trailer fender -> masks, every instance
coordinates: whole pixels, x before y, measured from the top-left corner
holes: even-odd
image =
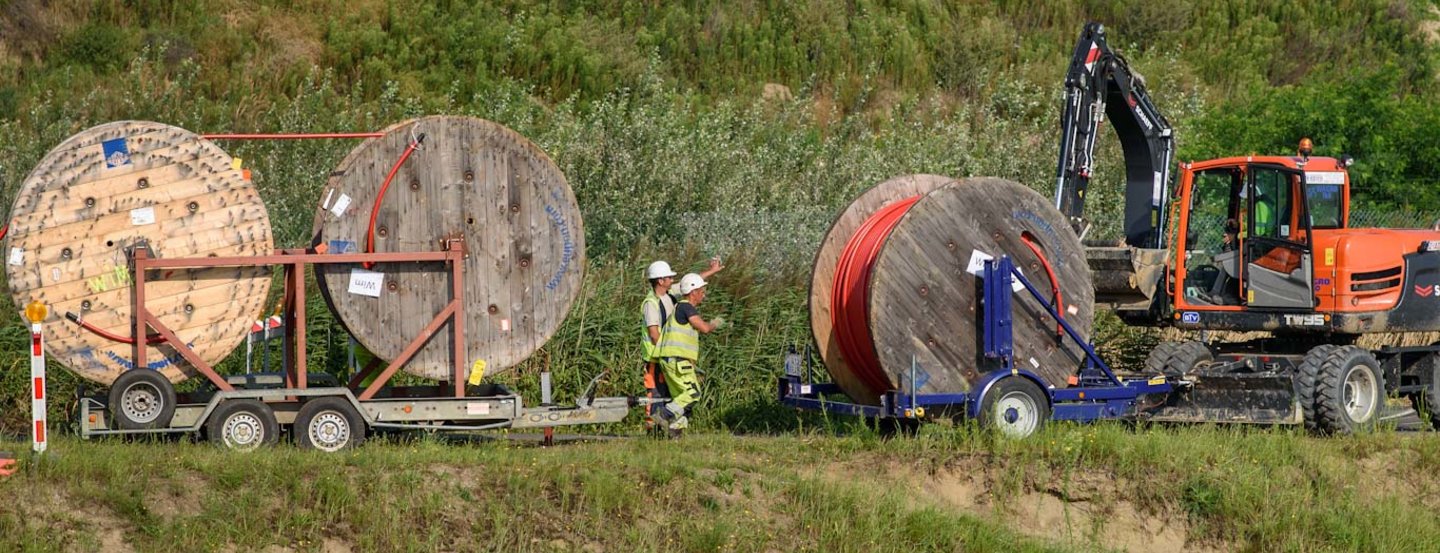
[[[984,399],[997,382],[1005,378],[1014,376],[1030,380],[1046,392],[1045,399],[1047,406],[1053,411],[1053,399],[1049,393],[1052,387],[1047,384],[1037,375],[1025,369],[1013,368],[1008,370],[1003,369],[992,371],[983,375],[979,380],[976,393],[965,407],[966,417],[973,419],[979,417],[981,407],[984,403]]]

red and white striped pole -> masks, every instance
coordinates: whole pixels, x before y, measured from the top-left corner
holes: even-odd
[[[37,300],[27,305],[25,312],[27,317],[31,322],[31,346],[30,350],[32,390],[32,417],[33,421],[32,440],[32,448],[35,453],[44,453],[48,444],[46,412],[46,368],[42,330],[41,324],[48,314],[48,310],[45,305]]]

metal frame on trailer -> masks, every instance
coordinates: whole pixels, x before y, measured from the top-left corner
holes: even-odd
[[[819,410],[834,413],[886,419],[918,419],[924,417],[926,408],[959,406],[966,417],[979,418],[987,395],[997,383],[1006,378],[1022,378],[1033,382],[1044,390],[1053,419],[1085,422],[1136,416],[1138,398],[1148,394],[1168,394],[1174,387],[1163,377],[1134,380],[1121,380],[1096,352],[1014,266],[1008,255],[985,262],[983,273],[983,324],[981,340],[984,356],[998,361],[1000,367],[983,375],[971,392],[933,394],[917,392],[914,377],[909,378],[908,389],[886,391],[878,406],[827,399],[827,395],[843,393],[834,383],[812,383],[807,359],[787,359],[785,373],[778,381],[779,398],[782,403],[799,408]],[[1060,332],[1080,346],[1085,353],[1086,364],[1072,379],[1068,388],[1054,388],[1029,371],[1015,366],[1014,360],[1012,279],[1022,285],[1056,322]],[[918,368],[912,360],[912,373]]]
[[[467,394],[463,353],[465,343],[463,278],[464,240],[443,240],[440,251],[381,253],[331,254],[313,249],[285,249],[273,255],[190,258],[156,258],[143,243],[131,249],[133,327],[131,336],[107,336],[133,345],[133,367],[146,367],[147,345],[166,344],[200,373],[215,391],[178,395],[174,415],[162,427],[146,429],[115,429],[108,417],[109,405],[94,398],[82,397],[79,407],[81,437],[128,434],[195,433],[204,428],[209,417],[223,401],[242,399],[259,400],[272,408],[277,424],[292,424],[302,401],[323,397],[340,397],[357,411],[367,426],[378,428],[469,431],[503,428],[543,428],[548,434],[554,426],[619,422],[641,401],[630,397],[595,397],[596,387],[606,373],[596,376],[573,406],[551,405],[548,372],[542,379],[544,401],[538,407],[526,407],[520,395],[499,384],[473,385]],[[305,267],[326,264],[444,262],[451,277],[450,300],[387,366],[374,361],[352,377],[346,386],[312,387],[306,365]],[[146,305],[145,288],[149,273],[160,270],[277,265],[284,268],[285,291],[282,303],[285,358],[283,373],[222,376],[185,344]],[[453,385],[387,387],[392,376],[447,324],[451,325]],[[100,334],[76,317],[72,321]],[[246,387],[243,382],[260,383],[262,387]]]

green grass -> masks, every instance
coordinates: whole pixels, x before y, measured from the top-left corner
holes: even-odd
[[[635,438],[541,448],[505,441],[373,441],[355,451],[330,456],[284,446],[247,455],[220,451],[206,444],[59,440],[44,459],[24,459],[18,475],[0,481],[0,494],[16,499],[0,504],[0,549],[30,551],[90,549],[122,539],[137,550],[253,550],[275,545],[311,551],[339,544],[363,551],[508,550],[702,551],[1043,550],[1095,549],[1171,538],[1188,547],[1270,551],[1420,551],[1440,539],[1434,472],[1440,465],[1440,443],[1428,435],[1384,433],[1369,436],[1316,438],[1292,431],[1226,427],[1130,428],[1116,423],[1091,426],[1059,425],[1025,442],[1010,441],[967,428],[928,427],[915,439],[883,441],[867,430],[840,425],[831,432],[772,437],[693,434],[678,442]],[[1154,520],[1179,529],[1158,538]]]

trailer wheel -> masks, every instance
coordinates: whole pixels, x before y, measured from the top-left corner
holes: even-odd
[[[342,397],[320,397],[309,401],[300,408],[293,429],[294,436],[297,446],[304,449],[316,449],[328,452],[333,452],[357,446],[365,439],[367,430],[365,422],[349,401]]]
[[[1009,376],[998,381],[988,392],[983,399],[978,419],[982,427],[993,428],[1010,437],[1017,438],[1026,438],[1041,429],[1050,416],[1050,408],[1048,398],[1041,388],[1027,378],[1016,376]]]
[[[1383,374],[1378,368],[1378,363],[1368,351],[1355,346],[1342,346],[1330,351],[1319,371],[1315,393],[1316,407],[1316,425],[1319,430],[1329,433],[1350,433],[1366,431],[1375,426],[1384,400],[1384,385]]]
[[[252,451],[259,448],[277,443],[279,439],[279,428],[273,410],[262,401],[251,399],[233,399],[223,401],[215,408],[206,424],[207,436],[215,445],[237,451]]]
[[[1203,343],[1196,341],[1188,341],[1177,344],[1173,352],[1166,361],[1163,371],[1167,377],[1178,378],[1191,371],[1201,364],[1210,362],[1214,360],[1212,352]]]
[[[1316,389],[1321,367],[1330,354],[1339,346],[1331,344],[1324,344],[1309,350],[1297,369],[1296,385],[1297,393],[1303,417],[1303,422],[1306,429],[1312,431],[1318,430],[1316,407]]]
[[[176,405],[176,394],[173,386],[166,377],[157,371],[145,369],[133,369],[124,372],[111,384],[108,395],[108,409],[117,428],[130,430],[162,428],[168,426],[172,418]]]
[[[1181,344],[1178,342],[1167,342],[1158,343],[1149,353],[1144,363],[1145,374],[1148,376],[1166,375],[1166,367],[1170,357]]]

